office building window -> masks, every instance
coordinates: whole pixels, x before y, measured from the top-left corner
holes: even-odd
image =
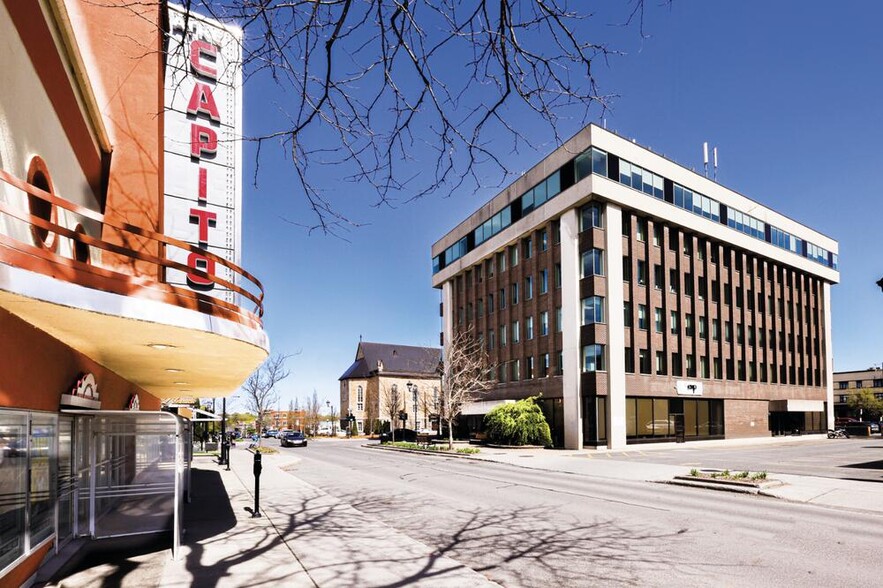
[[[580,208],[580,223],[579,230],[582,232],[594,228],[602,229],[603,225],[602,206],[597,203],[593,203]]]
[[[517,320],[512,323],[512,333],[511,335],[513,344],[520,342],[520,322]]]
[[[657,351],[655,354],[656,364],[656,375],[666,375],[665,357],[665,353],[661,351]]]
[[[512,303],[513,305],[518,304],[519,298],[519,287],[518,283],[513,283],[510,290]]]
[[[556,332],[562,332],[563,326],[563,316],[561,307],[556,307]]]
[[[645,349],[639,349],[639,369],[641,374],[650,374],[651,372],[650,357],[649,350]]]
[[[654,313],[655,331],[658,333],[663,333],[664,329],[663,309],[658,307],[654,309]]]
[[[540,335],[544,336],[548,335],[549,327],[549,316],[548,311],[542,311],[540,315]]]
[[[679,334],[678,314],[677,311],[670,311],[670,330],[671,334]]]
[[[526,339],[531,341],[534,337],[534,318],[531,316],[526,318],[525,323],[526,327],[525,331]]]
[[[632,310],[632,306],[630,301],[624,301],[624,326],[630,329],[633,325]]]
[[[539,283],[539,294],[546,294],[548,291],[548,270],[542,269],[539,275],[540,276]]]
[[[362,386],[357,386],[357,411],[364,411],[364,392]]]
[[[605,371],[604,355],[604,345],[592,344],[583,347],[583,372]]]
[[[624,347],[624,353],[625,373],[634,373],[634,356],[633,351],[631,347]]]
[[[654,264],[654,287],[659,290],[664,289],[664,272],[663,268],[661,264]]]
[[[538,239],[540,251],[546,251],[548,248],[548,234],[546,229],[543,229],[539,232]]]
[[[638,328],[644,330],[648,329],[648,325],[647,306],[643,304],[638,304]]]
[[[527,276],[525,279],[525,299],[530,301],[533,297],[533,276]]]
[[[582,314],[583,320],[582,325],[586,325],[605,322],[604,319],[604,298],[599,296],[594,296],[592,297],[584,298],[582,301]]]
[[[637,283],[640,285],[647,285],[647,262],[643,260],[637,260],[636,268],[637,274]]]
[[[597,275],[602,276],[604,275],[603,261],[603,251],[599,249],[593,249],[582,253],[581,278]]]

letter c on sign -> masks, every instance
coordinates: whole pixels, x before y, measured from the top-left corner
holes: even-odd
[[[190,45],[190,63],[192,70],[198,74],[217,82],[217,69],[203,61],[203,58],[210,58],[217,62],[217,56],[218,48],[204,40],[193,40]]]

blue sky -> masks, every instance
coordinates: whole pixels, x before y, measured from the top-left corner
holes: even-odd
[[[833,238],[840,242],[841,283],[833,287],[834,370],[863,369],[883,362],[883,294],[873,283],[883,275],[881,239],[883,210],[877,184],[883,165],[883,37],[879,33],[883,4],[867,2],[705,2],[676,0],[672,7],[648,6],[642,39],[637,29],[608,26],[621,18],[602,14],[587,23],[600,39],[624,53],[595,70],[604,91],[619,95],[605,116],[608,127],[686,166],[701,169],[703,140],[719,148],[719,182]],[[338,402],[338,378],[352,361],[359,340],[437,346],[441,324],[438,314],[439,292],[431,287],[430,245],[500,190],[462,190],[448,198],[436,196],[393,207],[373,208],[374,197],[365,187],[338,180],[339,170],[329,167],[323,181],[341,209],[364,225],[346,234],[346,240],[308,232],[293,223],[311,223],[302,195],[293,190],[293,177],[280,151],[265,147],[256,189],[252,184],[254,153],[247,144],[245,159],[243,266],[262,280],[266,290],[265,325],[275,352],[298,354],[290,360],[291,377],[280,386],[283,407],[296,396],[304,400],[315,388],[321,401]],[[276,123],[274,87],[256,78],[245,86],[245,133]],[[528,169],[556,146],[547,132],[525,119],[525,132],[535,132],[536,148],[504,153],[513,170]],[[563,120],[559,131],[565,138],[580,129],[580,120]]]

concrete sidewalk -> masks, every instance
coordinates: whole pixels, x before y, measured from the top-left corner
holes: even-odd
[[[501,463],[533,469],[564,472],[616,480],[646,481],[661,482],[672,480],[676,475],[689,475],[690,467],[662,464],[656,464],[618,459],[616,455],[630,451],[595,451],[485,448],[478,454],[469,455],[464,458]],[[803,476],[777,473],[773,470],[767,472],[769,478],[782,481],[784,485],[764,490],[763,494],[790,501],[872,512],[883,513],[882,487],[878,483],[811,476]],[[749,440],[746,445],[757,444]]]
[[[315,586],[329,587],[372,586],[497,586],[478,573],[418,542],[287,473],[283,468],[293,463],[291,455],[264,455],[261,479],[261,518],[252,518],[246,507],[253,507],[253,455],[242,447],[232,450],[231,471],[220,470],[220,477],[229,499],[229,508],[214,515],[228,521],[219,525],[208,517],[201,520],[188,518],[182,558],[166,563],[160,582],[161,586]],[[201,497],[195,494],[193,501],[197,505]]]

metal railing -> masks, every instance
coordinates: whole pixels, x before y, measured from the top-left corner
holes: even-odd
[[[28,243],[7,235],[0,234],[0,262],[56,276],[59,265],[75,271],[68,279],[96,289],[121,294],[131,294],[134,287],[143,296],[177,304],[212,314],[245,316],[260,326],[263,313],[263,286],[257,278],[227,259],[201,248],[146,228],[109,219],[103,214],[59,197],[0,170],[0,181],[36,199],[102,225],[104,233],[111,229],[133,240],[156,245],[160,255],[149,252],[150,247],[137,250],[71,229],[23,210],[19,207],[0,201],[0,213],[41,230],[51,232],[59,238],[71,239],[72,245],[78,244],[108,252],[132,263],[141,262],[156,267],[158,276],[162,276],[168,270],[176,270],[206,279],[254,304],[254,310],[249,310],[222,299],[145,276],[135,276],[120,271],[108,264],[98,265],[63,256],[38,244]],[[169,250],[177,250],[187,253],[195,253],[232,272],[232,281],[227,279],[170,259]],[[241,287],[241,283],[247,283],[249,288]]]

